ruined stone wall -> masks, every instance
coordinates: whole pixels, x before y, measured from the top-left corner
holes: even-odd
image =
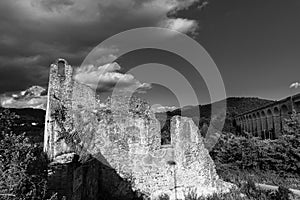
[[[97,199],[101,193],[95,193],[106,187],[105,181],[109,181],[108,175],[117,179],[131,180],[133,189],[152,196],[165,193],[175,199],[175,195],[182,198],[187,189],[193,189],[199,194],[211,194],[215,192],[227,191],[232,185],[221,181],[215,171],[213,162],[203,144],[203,139],[199,133],[197,127],[190,118],[178,117],[173,117],[171,121],[171,144],[166,146],[161,145],[160,123],[155,116],[147,106],[140,107],[135,105],[130,109],[124,109],[120,103],[121,108],[116,108],[119,104],[114,104],[114,113],[109,106],[104,108],[98,105],[92,89],[73,80],[72,75],[72,67],[64,60],[60,59],[55,64],[51,65],[48,94],[48,102],[46,116],[44,149],[53,163],[73,163],[74,153],[81,155],[91,155],[95,162],[82,161],[82,165],[78,167],[66,167],[55,174],[59,174],[60,178],[56,176],[52,179],[64,183],[68,182],[72,183],[72,187],[66,186],[67,197],[74,199]],[[58,72],[58,62],[63,63],[65,76],[61,76]],[[119,191],[125,191],[125,184],[118,184]],[[73,179],[70,180],[69,171],[73,172]],[[74,177],[79,177],[78,173],[82,175],[82,180]],[[111,169],[111,174],[104,170]],[[92,191],[87,188],[98,188]],[[72,188],[72,195],[68,192]]]
[[[84,117],[89,119],[87,123],[82,126],[80,115],[77,122],[79,130],[85,130],[82,136],[82,140],[87,150],[96,158],[110,168],[115,169],[120,176],[125,179],[131,179],[133,182],[133,189],[141,191],[143,193],[156,196],[162,193],[167,193],[173,200],[175,193],[174,189],[176,184],[178,196],[183,197],[188,188],[195,191],[199,194],[207,195],[216,192],[228,191],[231,185],[220,180],[215,170],[214,164],[209,155],[208,151],[204,146],[203,139],[199,133],[198,128],[191,119],[177,116],[172,118],[171,123],[171,145],[161,145],[160,130],[160,123],[155,119],[154,115],[149,119],[141,118],[128,115],[119,121],[114,119],[112,114],[102,115],[98,113],[105,112],[100,110],[96,113],[80,112],[86,116]]]
[[[48,89],[48,100],[47,104],[46,117],[44,139],[44,151],[47,152],[48,156],[50,160],[54,160],[58,156],[68,153],[74,152],[74,148],[67,144],[64,137],[63,138],[64,134],[71,134],[74,129],[73,116],[74,110],[83,109],[91,111],[95,108],[96,102],[95,93],[92,89],[85,85],[78,83],[73,80],[73,71],[72,66],[68,65],[66,61],[62,59],[58,59],[55,63],[50,66],[49,82]],[[58,68],[58,62],[65,62],[64,69],[64,76],[60,76]]]
[[[65,77],[61,77],[58,72],[58,66],[57,62],[50,66],[49,82],[48,89],[48,98],[45,122],[44,147],[44,151],[47,152],[49,158],[52,159],[57,155],[60,155],[71,151],[71,149],[66,145],[64,141],[59,140],[59,136],[58,131],[60,131],[57,123],[54,119],[54,114],[60,110],[63,105],[66,109],[70,109],[70,102],[72,95],[73,80],[72,79],[72,67],[66,64],[65,67]],[[66,122],[66,128],[71,122]]]

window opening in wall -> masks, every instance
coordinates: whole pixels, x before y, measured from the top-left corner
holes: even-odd
[[[168,117],[166,121],[160,122],[161,124],[161,145],[166,145],[171,144],[171,138],[170,127],[171,119],[169,118]]]
[[[61,60],[59,60],[57,64],[58,66],[58,74],[61,78],[65,78],[65,63],[66,65],[65,61]]]

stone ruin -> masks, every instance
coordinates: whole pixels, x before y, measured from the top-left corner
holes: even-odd
[[[118,113],[112,112],[109,106],[104,107],[97,99],[94,91],[86,85],[76,82],[72,77],[73,71],[71,66],[63,59],[59,59],[51,65],[48,92],[48,102],[46,116],[44,150],[51,161],[52,171],[50,175],[50,187],[55,192],[59,191],[69,199],[105,199],[100,195],[101,186],[105,187],[114,175],[103,171],[104,168],[111,169],[122,179],[130,181],[131,189],[147,195],[154,199],[163,194],[167,194],[172,199],[184,199],[184,195],[192,191],[200,195],[210,195],[214,193],[221,193],[228,192],[234,185],[225,182],[218,177],[213,161],[209,155],[208,151],[204,146],[203,139],[199,133],[198,128],[191,119],[178,116],[172,117],[170,125],[171,143],[167,145],[161,145],[160,122],[156,119],[149,106],[140,102],[130,102],[131,109]],[[116,191],[119,199],[126,199],[121,197],[127,189],[124,184],[118,184]],[[81,161],[73,165],[76,155],[80,156]],[[90,162],[90,158],[94,158],[94,162]],[[95,165],[95,160],[100,163]]]

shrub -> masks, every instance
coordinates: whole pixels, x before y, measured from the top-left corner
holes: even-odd
[[[0,192],[1,198],[6,200],[13,199],[15,200],[20,199],[41,199],[45,197],[46,190],[47,166],[47,162],[45,157],[42,153],[42,149],[39,145],[30,143],[28,138],[24,134],[18,135],[11,131],[14,121],[18,116],[6,110],[0,113],[0,162]]]
[[[197,197],[194,192],[189,193],[185,196],[185,200],[238,200],[289,200],[292,195],[291,196],[291,191],[290,191],[286,188],[281,186],[277,191],[264,190],[256,187],[254,181],[251,179],[249,179],[245,182],[240,182],[240,187],[237,189],[233,190],[228,193],[218,194],[214,194],[210,196],[204,197]]]
[[[237,168],[243,170],[272,170],[283,174],[288,173],[292,173],[296,174],[300,169],[300,145],[299,128],[293,132],[289,134],[285,134],[281,137],[275,140],[260,140],[257,138],[252,137],[248,138],[240,136],[236,136],[230,133],[225,134],[220,137],[218,142],[210,153],[217,166],[225,165]]]

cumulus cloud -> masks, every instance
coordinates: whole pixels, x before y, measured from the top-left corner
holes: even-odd
[[[151,106],[151,110],[156,113],[164,113],[168,111],[172,111],[178,108],[174,106],[165,106],[157,104]]]
[[[161,26],[166,27],[187,33],[193,32],[196,26],[196,22],[186,19],[168,18],[168,13],[187,8],[199,0],[106,0],[13,0],[0,0],[0,49],[1,53],[0,64],[0,93],[15,90],[21,90],[36,84],[46,86],[47,82],[50,63],[58,57],[62,57],[68,60],[71,65],[79,66],[83,59],[91,49],[110,36],[129,29],[148,26]],[[112,52],[98,61],[103,64],[111,62],[116,58]],[[10,76],[13,70],[15,80],[22,80],[21,84],[12,83]]]
[[[44,88],[37,86],[32,86],[26,90],[19,92],[1,94],[0,97],[0,106],[7,108],[27,108],[46,109],[47,99],[46,91]]]
[[[16,99],[12,97],[0,97],[1,105],[2,107],[7,108],[28,108],[41,109],[46,110],[47,98],[46,96],[42,96],[40,97],[34,98],[27,100],[29,99]]]
[[[98,91],[104,92],[113,90],[117,88],[124,91],[129,90],[135,90],[138,92],[143,92],[146,90],[151,88],[151,85],[147,83],[142,83],[136,79],[135,79],[133,75],[129,74],[123,74],[117,71],[121,69],[120,64],[114,63],[110,63],[97,67],[91,65],[79,67],[76,71],[76,75],[74,77],[75,80],[81,83],[85,84]]]
[[[189,32],[191,33],[195,33],[195,32],[198,28],[198,24],[195,20],[191,20],[179,18],[175,18],[177,19],[166,19],[166,20],[162,22],[162,25],[167,28],[178,31],[179,32],[185,33]]]

